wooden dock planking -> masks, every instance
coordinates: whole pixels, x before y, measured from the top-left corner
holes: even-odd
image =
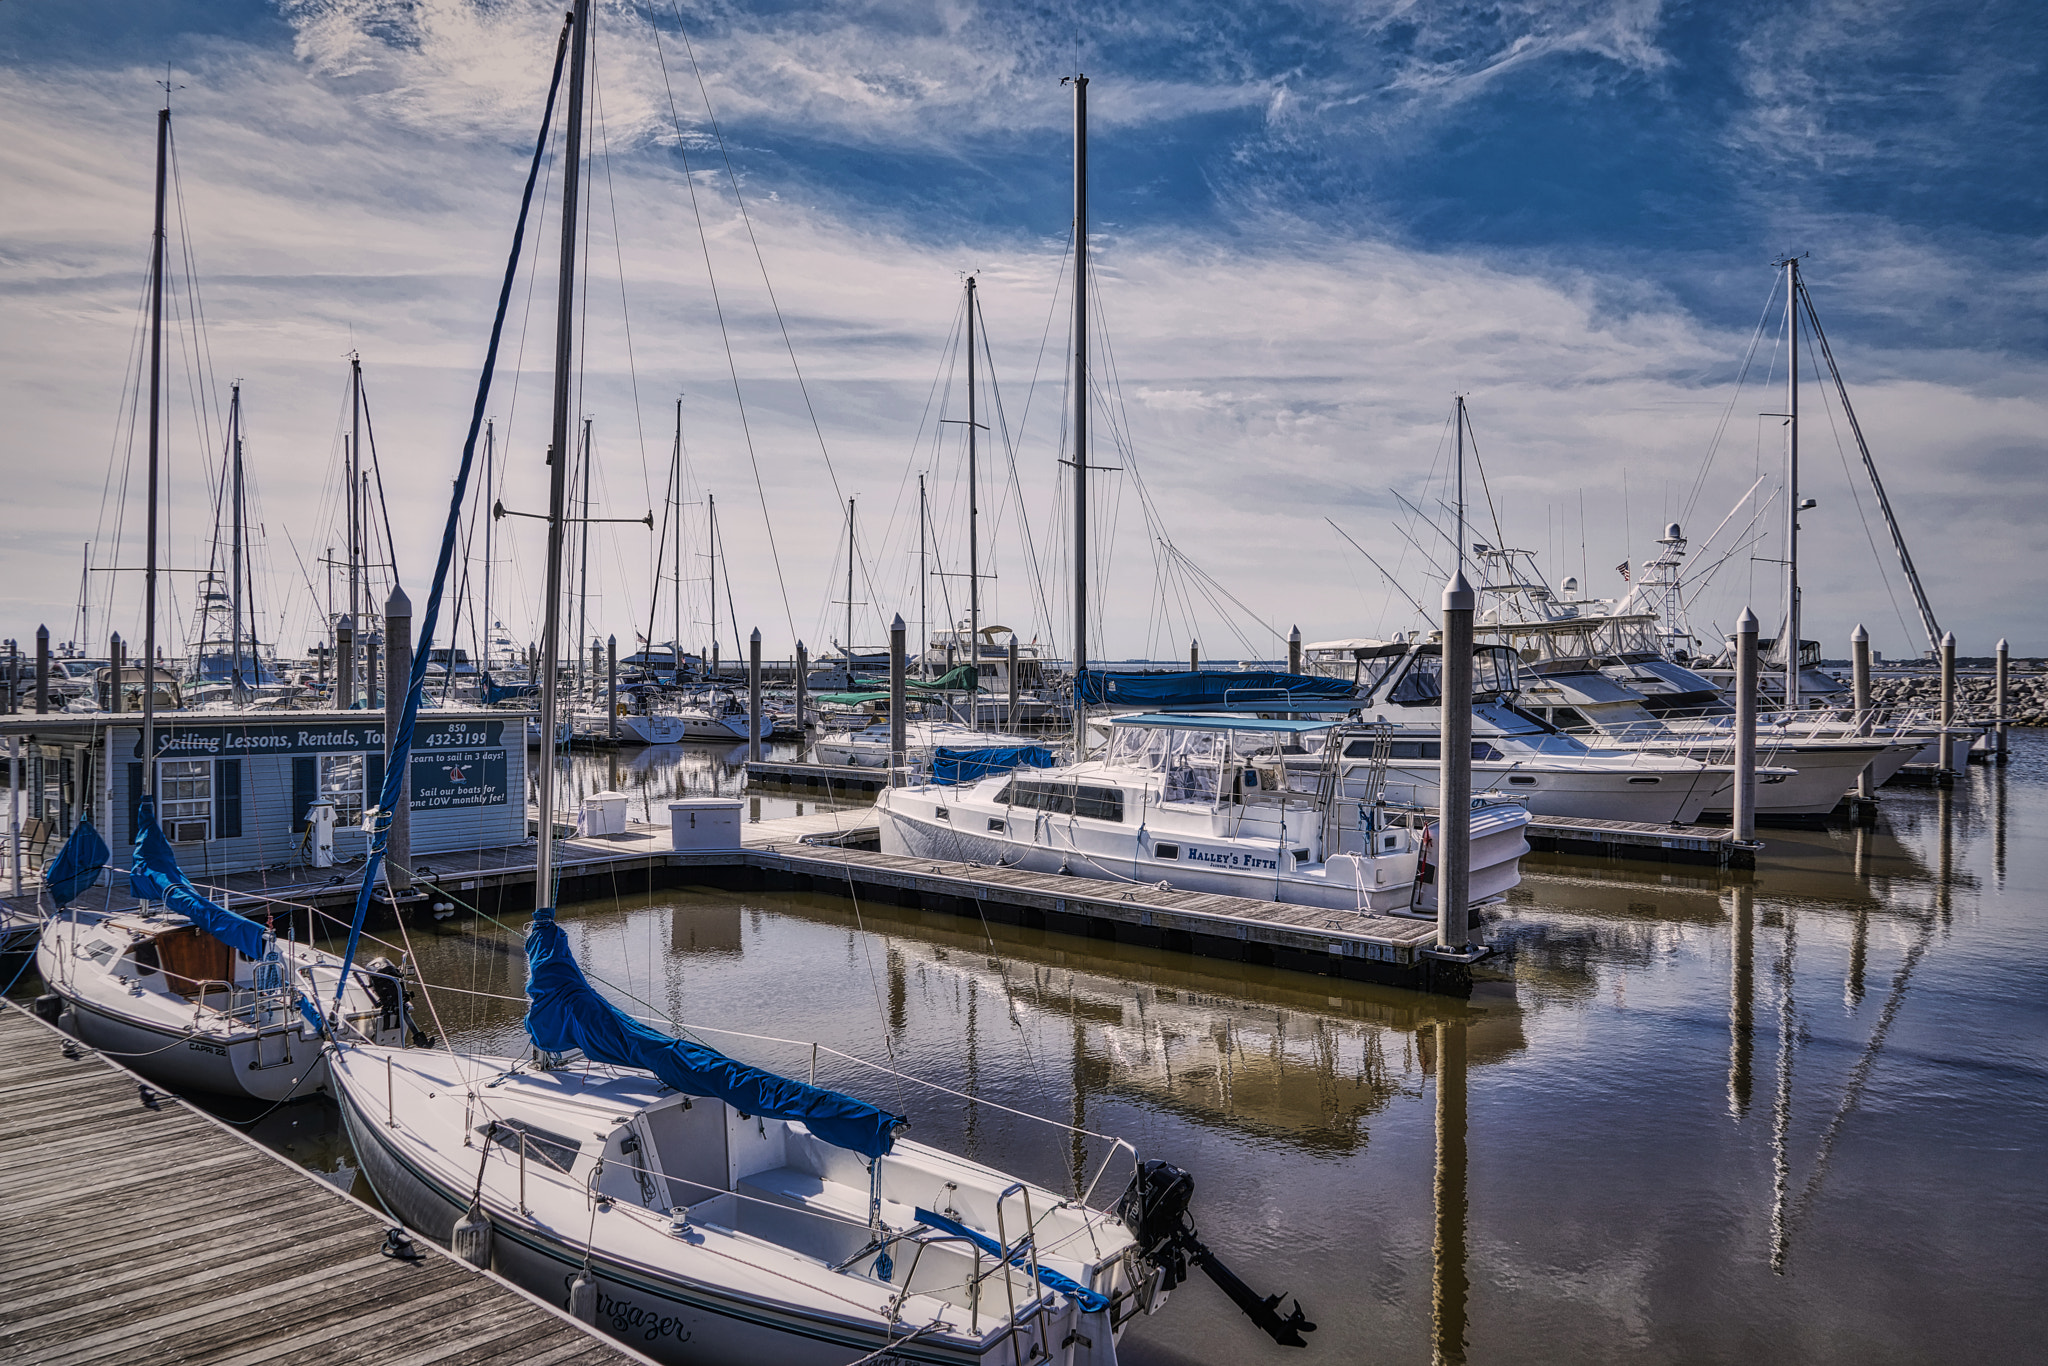
[[[1661,825],[1653,823],[1532,815],[1525,835],[1533,851],[1545,853],[1702,865],[1728,870],[1753,870],[1760,843],[1739,840],[1731,827]]]
[[[0,1275],[12,1289],[0,1307],[0,1359],[38,1366],[157,1363],[257,1366],[280,1360],[414,1366],[451,1363],[592,1366],[648,1360],[573,1321],[495,1276],[477,1271],[420,1239],[416,1263],[385,1258],[379,1252],[389,1220],[230,1127],[165,1094],[154,1111],[141,1104],[135,1076],[80,1046],[75,1060],[61,1052],[67,1037],[13,1005],[0,1006],[0,1236]],[[109,1179],[85,1184],[74,1180],[80,1168],[109,1171]],[[91,1157],[70,1140],[84,1135]]]

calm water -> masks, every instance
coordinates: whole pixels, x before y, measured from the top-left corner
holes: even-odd
[[[1201,1234],[1255,1288],[1298,1295],[1320,1328],[1299,1356],[1270,1345],[1199,1275],[1125,1338],[1123,1360],[1910,1362],[2043,1359],[2048,1271],[2048,953],[2038,889],[2048,882],[2048,736],[2020,731],[2006,769],[1973,769],[1952,793],[1888,788],[1878,829],[1775,832],[1753,881],[1539,858],[1488,929],[1506,953],[1470,1003],[1196,960],[819,896],[681,891],[564,909],[564,919],[592,976],[685,1022],[825,1041],[977,1096],[971,1104],[840,1066],[820,1078],[912,1115],[915,1135],[1066,1189],[1095,1179],[1109,1145],[1004,1114],[1003,1105],[1113,1134],[1195,1173]],[[457,921],[417,945],[428,980],[516,998],[524,965],[514,932]],[[651,814],[676,790],[735,789],[722,751],[578,759],[577,785],[625,790]],[[324,1103],[281,1110],[258,1126],[266,1139],[342,1182],[354,1173]],[[441,1024],[463,1046],[523,1052],[519,1001],[440,993]],[[740,1057],[800,1071],[808,1051],[726,1039]],[[791,814],[795,801],[766,798],[763,816]]]

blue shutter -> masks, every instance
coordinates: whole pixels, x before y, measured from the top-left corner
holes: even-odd
[[[318,795],[318,760],[312,757],[295,757],[292,762],[292,833],[302,833],[308,829],[307,811]]]
[[[239,838],[242,833],[242,808],[241,769],[239,759],[223,759],[215,761],[215,839]]]

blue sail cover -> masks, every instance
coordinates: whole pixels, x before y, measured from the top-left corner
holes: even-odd
[[[1052,768],[1057,761],[1050,748],[1035,745],[984,749],[960,749],[942,746],[935,749],[932,768],[932,781],[943,786],[973,782],[992,774],[1005,773],[1021,767]]]
[[[153,795],[143,794],[138,801],[136,835],[129,875],[130,893],[140,899],[159,902],[252,961],[264,959],[266,929],[254,921],[212,903],[194,888],[182,871],[157,820]]]
[[[682,1094],[720,1099],[744,1114],[802,1122],[818,1138],[872,1159],[888,1154],[893,1145],[894,1129],[907,1121],[849,1096],[804,1084],[740,1063],[708,1047],[657,1032],[624,1015],[588,984],[551,909],[536,910],[526,941],[529,967],[527,1029],[536,1047],[553,1053],[578,1049],[594,1061],[646,1070]]]
[[[56,858],[45,872],[45,885],[56,905],[61,909],[95,883],[111,857],[109,848],[88,819],[82,819]]]
[[[1084,669],[1076,679],[1076,696],[1084,705],[1107,705],[1169,710],[1194,706],[1239,706],[1253,708],[1266,701],[1295,705],[1313,701],[1348,702],[1354,698],[1355,688],[1351,680],[1273,671],[1150,671],[1133,673]]]
[[[1036,1276],[1041,1283],[1077,1302],[1084,1313],[1099,1312],[1109,1307],[1108,1297],[1087,1288],[1060,1272],[1042,1264],[1037,1267]],[[967,1239],[992,1256],[1001,1257],[1003,1249],[995,1240],[955,1220],[920,1207],[913,1212],[919,1221],[953,1235]],[[1013,1266],[1029,1270],[1034,1253],[1019,1240],[1019,1246],[1009,1260]]]

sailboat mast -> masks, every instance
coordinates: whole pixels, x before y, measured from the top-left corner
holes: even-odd
[[[148,449],[144,657],[143,666],[143,793],[153,798],[156,786],[155,717],[157,636],[156,629],[159,521],[163,287],[167,151],[170,117],[168,92],[165,106],[159,111],[151,279],[150,399]]]
[[[546,597],[542,638],[541,761],[538,787],[539,829],[535,895],[536,905],[552,904],[554,897],[554,819],[557,767],[554,748],[555,720],[558,708],[563,543],[569,445],[569,407],[572,372],[577,219],[583,115],[584,80],[590,0],[573,0],[570,87],[566,122],[553,401],[549,455],[550,492]]]
[[[1464,442],[1466,417],[1464,395],[1457,395],[1455,418],[1457,430],[1456,500],[1457,546],[1458,569],[1461,575],[1465,573],[1467,552]]]
[[[584,643],[587,630],[588,558],[590,531],[590,512],[591,420],[587,417],[583,420],[581,452],[581,514],[578,537],[579,549],[577,653],[576,679],[579,702],[584,697],[586,680]],[[594,675],[589,681],[594,685]]]
[[[972,727],[978,714],[978,669],[980,646],[980,622],[978,548],[978,503],[975,316],[977,305],[975,277],[969,275],[966,284],[967,397],[968,475],[969,512],[970,664],[975,667],[975,682],[970,688],[968,719]]]
[[[352,627],[349,650],[343,662],[341,706],[352,709],[356,700],[356,659],[366,629],[361,609],[361,584],[363,553],[362,521],[363,517],[361,466],[361,370],[359,356],[351,352],[352,435],[348,447],[348,468],[349,490],[348,528],[349,540],[348,585],[349,613]]]
[[[676,402],[675,440],[670,473],[674,545],[673,586],[673,625],[671,642],[673,670],[672,682],[679,686],[682,680],[682,627],[683,563],[681,443],[682,435],[682,400],[680,396]]]
[[[1799,710],[1800,595],[1798,575],[1799,487],[1799,367],[1797,298],[1799,289],[1796,257],[1788,256],[1784,262],[1787,294],[1786,321],[1788,348],[1787,392],[1787,552],[1785,638],[1781,643],[1784,652],[1783,699],[1787,714]]]
[[[495,499],[496,487],[494,477],[494,420],[487,420],[485,431],[484,476],[484,495],[481,501],[486,510],[484,517],[485,541],[483,575],[483,642],[481,672],[490,671],[495,628],[491,599],[495,517],[487,512]],[[451,676],[453,671],[453,654],[449,659]]]
[[[718,628],[717,603],[717,551],[718,547],[715,508],[715,495],[707,492],[707,529],[708,545],[707,558],[708,564],[707,589],[710,606],[710,629],[711,643],[706,662],[708,668],[717,655]]]
[[[240,700],[245,686],[242,666],[243,654],[242,648],[244,549],[244,493],[240,420],[240,387],[238,381],[232,386],[230,413],[231,504],[232,531],[230,612],[231,616],[232,658],[230,678],[233,698]]]
[[[929,677],[929,670],[924,661],[931,645],[928,610],[927,510],[926,475],[920,472],[919,478],[920,639],[924,647],[920,652],[920,677]]]
[[[1081,684],[1087,665],[1088,508],[1087,495],[1088,442],[1087,301],[1088,257],[1086,143],[1086,76],[1078,74],[1074,78],[1074,237],[1075,249],[1072,400],[1073,406],[1074,543],[1073,640],[1075,751],[1077,758],[1086,754],[1086,726]]]
[[[848,555],[847,576],[846,631],[843,648],[846,664],[848,688],[852,686],[853,666],[853,635],[855,563],[855,498],[848,497]]]

